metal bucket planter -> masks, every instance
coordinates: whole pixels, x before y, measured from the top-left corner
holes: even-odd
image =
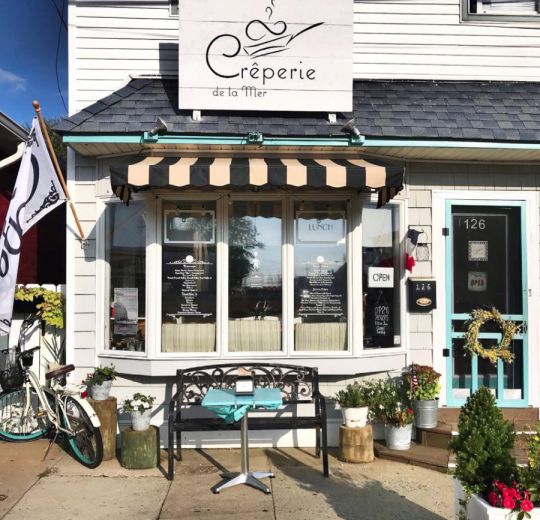
[[[410,448],[412,432],[412,424],[407,425],[401,427],[389,424],[385,424],[385,436],[386,444],[387,448],[395,450],[407,450]]]
[[[90,386],[90,392],[92,399],[99,401],[106,400],[109,396],[111,390],[112,384],[112,380],[105,380],[102,385],[98,385],[94,384]]]
[[[142,431],[147,430],[150,426],[151,417],[152,409],[148,409],[143,412],[135,411],[131,412],[132,424],[132,429],[135,431]]]
[[[433,400],[412,400],[412,406],[414,413],[416,427],[425,429],[434,428],[437,426],[438,405],[438,398]]]

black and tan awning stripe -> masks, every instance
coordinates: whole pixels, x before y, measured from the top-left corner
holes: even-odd
[[[257,158],[189,157],[156,157],[132,158],[129,163],[118,166],[111,167],[111,184],[115,193],[125,202],[129,201],[131,192],[151,187],[157,188],[250,187],[260,187],[269,186],[280,187],[354,189],[379,191],[379,203],[384,204],[399,192],[403,184],[404,166],[387,164],[382,162],[362,159],[325,159]]]

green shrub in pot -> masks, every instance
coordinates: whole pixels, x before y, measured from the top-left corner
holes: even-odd
[[[346,389],[339,391],[336,395],[336,399],[342,410],[344,424],[348,427],[363,427],[366,425],[368,412],[368,408],[363,395],[362,388],[356,383],[346,385]]]

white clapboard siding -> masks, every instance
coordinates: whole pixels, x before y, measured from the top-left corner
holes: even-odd
[[[540,24],[512,23],[464,23],[460,21],[460,0],[355,0],[354,5],[354,77],[364,79],[442,79],[465,80],[540,80]],[[177,74],[178,18],[170,16],[166,3],[150,5],[116,5],[112,0],[107,7],[84,4],[74,5],[72,49],[74,59],[70,74],[73,95],[71,111],[78,110],[126,84],[132,76],[147,74]]]

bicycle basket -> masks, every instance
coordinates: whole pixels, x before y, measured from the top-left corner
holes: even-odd
[[[3,391],[5,391],[21,387],[23,383],[23,371],[17,359],[19,351],[17,347],[0,351],[0,385]]]

